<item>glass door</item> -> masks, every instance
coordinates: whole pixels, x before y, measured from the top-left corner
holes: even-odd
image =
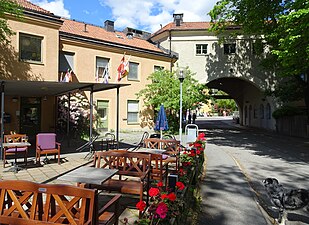
[[[110,102],[103,100],[98,100],[97,103],[97,113],[98,113],[100,118],[99,119],[97,126],[98,130],[105,131],[109,130],[108,129],[108,103]]]
[[[41,125],[41,99],[39,98],[28,98],[24,97],[21,99],[20,120],[20,133],[25,134],[27,134],[31,139],[35,138],[35,136],[39,131],[40,133]]]

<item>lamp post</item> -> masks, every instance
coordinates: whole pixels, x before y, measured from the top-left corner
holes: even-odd
[[[182,86],[184,79],[184,73],[183,69],[180,69],[179,72],[178,76],[180,83],[180,102],[179,119],[179,132],[180,144],[182,144]]]

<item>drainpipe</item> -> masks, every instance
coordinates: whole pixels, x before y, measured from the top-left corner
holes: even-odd
[[[171,29],[170,31],[169,29],[169,43],[170,41],[169,46],[169,55],[171,60],[170,65],[170,72],[172,72],[172,70],[173,58],[171,53],[172,49],[171,51],[172,45],[172,44]]]
[[[4,131],[4,83],[2,80],[1,85],[1,116],[0,120],[1,118],[0,124],[1,122],[1,147],[0,156],[0,160],[2,160],[3,154],[2,156],[3,151],[3,147]]]

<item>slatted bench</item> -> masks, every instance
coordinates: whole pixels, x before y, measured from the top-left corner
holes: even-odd
[[[18,180],[0,180],[0,224],[16,224],[31,225],[35,224],[39,225],[56,224],[86,225],[105,224],[117,224],[118,218],[118,211],[110,212],[108,208],[113,204],[117,205],[121,196],[116,196],[107,204],[103,208],[99,210],[97,208],[98,199],[97,190],[78,187],[70,185],[54,184],[40,184],[28,181]],[[102,217],[102,222],[97,219]]]
[[[144,194],[146,192],[146,202],[148,202],[148,191],[150,183],[151,161],[151,155],[147,154],[132,152],[124,150],[109,150],[111,151],[100,152],[96,152],[94,156],[94,166],[98,168],[118,169],[117,178],[113,177],[105,182],[101,185],[94,187],[101,190],[111,191],[115,191],[119,193],[126,194],[139,195],[140,200],[143,200]]]

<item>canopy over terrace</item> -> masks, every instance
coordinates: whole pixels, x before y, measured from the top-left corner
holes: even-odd
[[[115,84],[111,83],[107,84],[97,83],[83,83],[63,82],[41,81],[22,81],[4,80],[0,80],[1,86],[1,116],[0,120],[1,126],[1,139],[3,141],[4,128],[3,124],[4,124],[3,118],[4,112],[4,95],[18,95],[26,97],[35,97],[54,96],[58,96],[66,94],[77,90],[90,92],[90,128],[89,132],[90,136],[90,143],[92,140],[92,129],[93,101],[93,93],[96,92],[104,91],[113,89],[117,89],[117,105],[116,116],[117,120],[116,129],[116,137],[118,142],[119,136],[119,88],[130,85],[128,84]],[[0,160],[2,158],[2,141],[1,142]]]

